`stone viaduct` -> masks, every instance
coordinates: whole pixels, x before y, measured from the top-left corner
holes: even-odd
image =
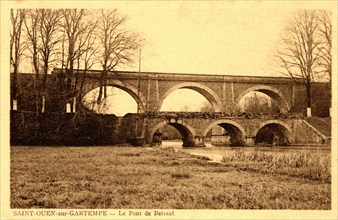
[[[176,90],[184,88],[190,89],[198,92],[204,96],[211,104],[215,112],[230,112],[234,110],[243,96],[252,91],[258,91],[264,93],[277,101],[282,112],[289,112],[295,106],[304,104],[299,97],[304,96],[305,92],[303,87],[294,83],[291,78],[283,77],[268,77],[246,76],[217,75],[195,74],[158,73],[150,72],[138,72],[116,71],[108,74],[108,80],[107,85],[116,87],[125,91],[134,98],[139,107],[140,112],[160,111],[163,102],[169,94]],[[85,94],[99,86],[100,74],[101,71],[91,70],[86,72],[86,82],[84,90]],[[61,69],[54,69],[52,75],[60,75]]]
[[[262,129],[268,129],[272,136],[289,143],[322,142],[326,137],[317,132],[302,119],[278,118],[254,118],[236,117],[220,115],[217,116],[216,112],[225,113],[234,112],[242,98],[248,93],[252,91],[258,91],[264,93],[277,101],[282,113],[289,113],[295,106],[299,107],[305,105],[300,97],[305,96],[304,88],[294,83],[292,79],[283,77],[232,76],[228,75],[175,74],[169,73],[135,72],[117,71],[108,74],[107,80],[107,85],[116,87],[125,91],[133,97],[138,105],[139,112],[133,120],[133,124],[137,124],[135,132],[133,131],[135,127],[131,125],[129,133],[131,137],[139,137],[143,139],[145,143],[151,144],[154,133],[165,125],[168,124],[174,127],[180,132],[183,142],[183,146],[204,146],[207,133],[213,128],[218,125],[224,128],[234,145],[252,145],[259,141]],[[187,88],[198,92],[204,96],[211,104],[216,115],[210,118],[206,117],[195,117],[191,115],[187,117],[177,116],[171,117],[167,115],[163,118],[158,116],[163,102],[169,94],[176,90],[183,88]],[[91,70],[86,73],[86,82],[84,90],[85,94],[98,87],[99,87],[100,71],[95,71]],[[61,74],[61,69],[54,69],[53,74],[57,76]],[[155,112],[154,116],[148,115]],[[307,138],[300,138],[304,136]]]
[[[320,144],[329,142],[328,141],[327,137],[318,131],[303,119],[301,118],[275,117],[271,116],[259,118],[252,118],[233,116],[218,116],[210,118],[191,117],[187,113],[188,117],[170,116],[165,118],[161,117],[154,117],[146,118],[145,122],[147,127],[145,135],[145,142],[151,144],[153,136],[156,131],[161,129],[164,125],[168,124],[176,128],[182,136],[183,146],[205,146],[205,140],[208,133],[215,127],[220,126],[226,131],[227,135],[230,139],[228,143],[235,146],[251,146],[259,143],[285,145],[297,143],[305,144],[312,143]],[[137,133],[141,137],[141,128]]]

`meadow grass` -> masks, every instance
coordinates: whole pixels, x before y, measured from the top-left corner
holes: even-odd
[[[255,155],[256,159],[250,159],[250,154],[226,156],[223,163],[211,162],[204,157],[191,155],[173,148],[145,148],[123,147],[11,147],[11,208],[101,208],[180,209],[331,209],[331,185],[329,179],[306,178],[302,175],[295,175],[284,172],[262,172],[259,168],[245,169],[243,164],[250,168],[249,163],[255,166],[265,160],[263,154]]]
[[[284,174],[290,176],[298,177],[306,179],[315,180],[330,183],[331,181],[331,156],[328,152],[305,151],[285,152],[281,153],[271,152],[263,152],[258,150],[252,151],[245,151],[241,150],[229,153],[223,157],[222,162],[228,166],[233,166],[245,170],[265,173],[274,174]]]

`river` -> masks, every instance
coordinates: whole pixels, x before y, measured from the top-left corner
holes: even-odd
[[[249,151],[253,151],[258,150],[266,152],[271,152],[280,153],[296,151],[312,151],[331,152],[331,147],[326,145],[304,145],[282,146],[259,146],[243,147],[221,146],[215,146],[210,143],[206,143],[206,146],[204,147],[188,148],[182,147],[182,141],[177,141],[172,140],[168,141],[163,141],[162,144],[163,147],[171,147],[178,148],[191,154],[201,156],[205,156],[216,162],[220,162],[222,160],[223,156],[232,151],[240,150]]]

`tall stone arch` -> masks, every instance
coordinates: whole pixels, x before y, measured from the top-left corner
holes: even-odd
[[[186,83],[181,83],[174,86],[169,89],[160,97],[158,105],[159,107],[158,109],[160,110],[162,106],[163,102],[167,97],[169,95],[174,91],[180,89],[184,88],[193,90],[201,94],[202,95],[209,101],[215,112],[217,112],[221,111],[222,107],[222,101],[216,93],[211,89],[207,86],[204,85],[200,83],[192,82],[184,82]]]
[[[142,113],[146,112],[146,99],[142,93],[140,92],[138,92],[137,88],[132,85],[125,83],[119,80],[113,79],[109,79],[107,83],[107,86],[110,86],[118,88],[128,93],[136,102],[139,107],[140,113]],[[96,82],[88,83],[87,84],[84,89],[83,92],[83,97],[91,91],[99,87],[99,83],[97,80]]]
[[[253,86],[241,92],[237,97],[235,101],[237,109],[240,106],[238,106],[240,101],[244,96],[250,92],[254,91],[258,91],[263,93],[267,95],[278,102],[279,107],[281,111],[281,112],[285,113],[289,111],[290,110],[290,106],[288,103],[286,98],[285,98],[283,93],[279,90],[271,86],[263,85],[256,85],[258,86]]]

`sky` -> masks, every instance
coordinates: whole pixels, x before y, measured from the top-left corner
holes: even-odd
[[[145,40],[145,44],[142,54],[141,71],[185,73],[195,73],[229,75],[274,75],[278,74],[272,70],[274,66],[272,59],[275,52],[278,40],[288,19],[295,9],[287,5],[270,6],[257,2],[246,3],[240,2],[221,2],[210,1],[206,2],[167,2],[163,3],[151,2],[144,4],[120,4],[119,11],[123,14],[128,16],[128,26],[141,34]],[[137,71],[137,62],[135,67]]]
[[[128,17],[125,28],[139,33],[145,42],[142,52],[141,71],[160,72],[206,74],[229,75],[266,76],[282,76],[273,60],[277,45],[284,27],[297,9],[312,8],[327,8],[331,6],[323,1],[220,1],[147,1],[143,2],[137,1],[70,1],[64,2],[60,1],[20,1],[12,6],[25,8],[50,7],[52,2],[54,7],[61,8],[67,7],[88,8],[117,8],[120,14]],[[185,93],[179,91],[168,97],[169,101],[182,97],[186,97],[183,103],[192,106],[202,105],[205,100],[196,94],[191,97]],[[138,61],[134,65],[121,68],[125,70],[138,70]],[[194,100],[194,103],[187,103],[186,100]]]
[[[302,1],[207,1],[143,2],[131,2],[122,3],[118,2],[111,5],[116,7],[121,14],[128,16],[127,27],[139,33],[146,40],[142,54],[141,71],[160,72],[229,75],[281,76],[280,70],[273,60],[277,46],[284,28],[288,23],[296,10],[307,8],[328,8],[322,1],[314,1],[310,2]],[[138,70],[138,61],[132,69]]]

